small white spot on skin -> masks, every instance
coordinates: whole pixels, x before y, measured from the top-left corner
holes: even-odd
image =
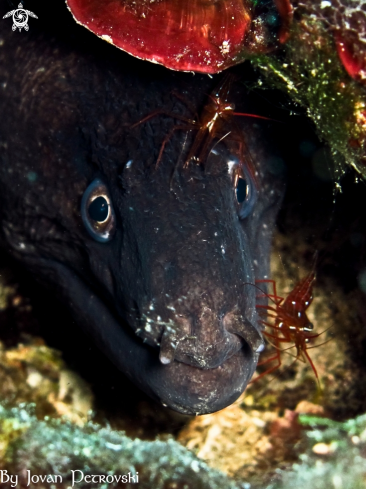
[[[296,301],[292,301],[292,304],[295,305],[296,305]]]
[[[145,331],[147,332],[151,332],[152,330],[150,324],[147,323],[145,326]],[[145,342],[145,339],[144,340]]]
[[[129,160],[126,164],[126,168],[130,168],[133,162],[133,160]]]
[[[265,347],[264,343],[261,343],[258,348],[257,347],[256,353],[259,353],[263,351]]]
[[[175,312],[175,308],[172,306],[167,306],[167,308]]]
[[[221,245],[221,248],[222,254],[225,254],[225,249],[223,245]]]
[[[133,211],[133,208],[131,207],[128,208],[130,209],[128,210]]]
[[[231,174],[233,170],[233,168],[236,164],[237,166],[237,161],[233,160],[229,160],[227,163],[228,167],[228,173]]]
[[[159,316],[157,316],[157,321],[161,321],[161,317]]]
[[[218,233],[216,232],[213,234],[216,236],[218,236]]]
[[[263,224],[263,228],[266,229],[268,228],[267,224]]]
[[[154,305],[151,303],[149,307],[149,310],[153,311],[154,309]]]
[[[24,243],[19,243],[19,249],[23,249],[22,250],[26,248]]]
[[[258,266],[258,261],[257,260],[253,260],[253,264],[256,266]]]

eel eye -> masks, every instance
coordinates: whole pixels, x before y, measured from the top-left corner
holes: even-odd
[[[235,194],[236,201],[238,206],[238,215],[240,219],[246,218],[252,211],[254,207],[257,197],[257,193],[253,179],[247,171],[239,163],[233,167],[233,179]]]
[[[246,200],[248,195],[250,191],[249,185],[248,185],[246,180],[243,178],[239,176],[237,179],[236,188],[236,198],[238,203],[241,204]]]
[[[92,238],[99,242],[103,243],[109,241],[114,235],[116,225],[116,221],[112,203],[106,185],[99,179],[95,179],[87,188],[83,195],[81,203],[81,212],[82,220],[86,229]]]

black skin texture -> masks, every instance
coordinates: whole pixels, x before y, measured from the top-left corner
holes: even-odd
[[[142,389],[164,405],[185,414],[202,414],[216,411],[229,405],[243,392],[255,369],[262,340],[256,310],[256,289],[250,284],[267,276],[271,235],[283,191],[283,183],[270,166],[266,144],[253,120],[238,120],[246,147],[255,163],[257,200],[251,214],[243,220],[238,219],[238,207],[227,164],[235,145],[228,136],[201,166],[194,163],[183,169],[184,158],[196,132],[175,131],[168,143],[159,167],[155,165],[162,141],[174,125],[182,123],[166,115],[159,115],[132,129],[133,124],[157,109],[192,119],[191,109],[173,94],[178,93],[199,113],[221,78],[172,72],[135,59],[109,45],[76,24],[62,2],[58,2],[51,14],[44,2],[30,2],[24,6],[39,15],[39,20],[30,22],[30,30],[19,35],[3,27],[0,36],[0,201],[1,241],[4,247],[65,303],[78,323],[93,337],[96,343],[119,368]],[[102,181],[111,200],[116,218],[114,237],[107,243],[96,242],[86,231],[80,212],[81,199],[88,185],[97,178]],[[241,109],[245,95],[240,84],[234,84],[229,99]],[[158,359],[171,349],[171,342],[176,347],[174,360],[165,365]],[[62,29],[52,24],[51,18],[56,16]],[[4,1],[0,15],[10,9]]]

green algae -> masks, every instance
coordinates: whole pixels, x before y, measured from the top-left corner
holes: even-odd
[[[140,488],[169,489],[193,488],[198,489],[237,489],[246,487],[231,480],[224,474],[210,468],[186,449],[172,439],[164,441],[144,441],[127,437],[123,432],[114,431],[107,427],[101,427],[88,421],[82,428],[64,420],[46,418],[40,422],[32,413],[32,407],[21,405],[16,408],[6,409],[0,406],[0,445],[2,449],[0,469],[7,470],[9,474],[24,474],[26,470],[38,475],[58,474],[62,476],[63,483],[57,487],[69,487],[71,482],[71,470],[80,470],[85,474],[139,474],[139,483],[135,485]],[[77,487],[90,487],[90,483],[80,482]],[[19,487],[26,485],[26,480],[19,480]],[[32,484],[28,487],[40,487],[39,484]],[[118,487],[114,482],[107,487]]]
[[[267,86],[285,91],[294,102],[306,110],[307,114],[314,123],[319,137],[329,145],[334,163],[334,180],[338,182],[344,173],[347,164],[353,167],[365,178],[366,174],[366,92],[365,87],[350,78],[342,66],[338,56],[333,36],[328,27],[320,20],[314,16],[303,12],[299,9],[296,13],[299,17],[292,27],[289,40],[281,51],[258,57],[252,58],[252,64],[259,69],[264,76]]]

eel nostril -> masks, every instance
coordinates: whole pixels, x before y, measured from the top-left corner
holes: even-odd
[[[252,360],[254,356],[253,350],[250,344],[246,341],[242,340],[242,351],[244,352],[244,356],[248,359],[250,359]]]
[[[249,320],[244,317],[233,312],[229,312],[231,313],[227,313],[223,319],[222,323],[225,329],[229,332],[237,335],[243,339],[249,345],[253,352],[260,353],[264,348],[264,343],[263,338],[261,334],[257,329]]]

